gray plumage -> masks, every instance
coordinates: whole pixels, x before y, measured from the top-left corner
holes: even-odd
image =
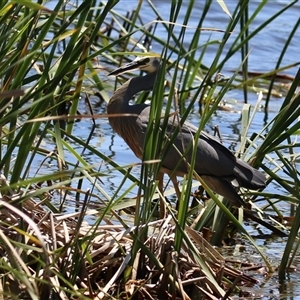
[[[151,57],[138,58],[131,63],[119,68],[108,75],[118,75],[126,72],[130,70],[139,69],[148,72],[145,76],[137,77],[130,79],[115,91],[107,106],[107,111],[109,115],[109,121],[113,129],[122,137],[138,158],[142,159],[144,140],[148,124],[150,109],[150,105],[142,104],[129,105],[129,101],[137,93],[144,90],[151,90],[155,82],[156,76],[160,68],[160,59]],[[195,165],[195,171],[205,182],[209,186],[211,190],[223,196],[232,202],[236,206],[244,205],[244,202],[235,190],[239,187],[256,190],[265,187],[266,176],[245,162],[237,158],[215,138],[202,131],[197,144],[197,155]],[[171,147],[166,155],[163,155],[164,159],[162,163],[163,167],[172,172],[184,151],[192,141],[197,129],[193,124],[186,122],[181,126],[180,132],[176,138],[174,143],[175,147]],[[167,130],[167,134],[174,131],[174,126],[178,126],[178,119],[173,117],[169,117]],[[187,172],[187,164],[183,160],[176,170],[175,175],[181,175]],[[192,150],[187,153],[185,158],[187,162],[191,161]]]

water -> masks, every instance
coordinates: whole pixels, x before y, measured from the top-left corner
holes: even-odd
[[[251,52],[249,59],[249,63],[253,70],[264,72],[274,69],[274,66],[280,54],[281,49],[298,18],[300,11],[300,4],[295,4],[293,8],[287,11],[262,30],[249,44],[249,48]],[[229,17],[222,10],[216,1],[214,1],[207,15],[203,24],[203,28],[213,28],[225,30],[224,25],[227,24]],[[285,7],[291,1],[269,1],[264,7],[260,13],[256,16],[250,31],[253,31],[266,21],[269,17]],[[192,29],[187,29],[185,39],[185,47],[190,42],[193,33],[199,22],[199,17],[202,12],[206,1],[196,1],[188,24]],[[287,51],[282,64],[287,65],[299,61],[298,54],[297,33]],[[170,5],[171,1],[161,1],[152,1],[160,14],[164,20],[169,20]],[[145,24],[152,22],[155,18],[155,15],[144,0],[141,12],[141,18]],[[137,7],[137,1],[122,1],[114,8],[122,14],[126,11],[131,11]],[[208,38],[212,39],[221,39],[223,34],[217,32],[203,31],[201,41],[204,45]],[[219,45],[213,45],[208,49],[212,50],[206,52],[205,61],[207,65],[211,62]],[[239,56],[235,56],[229,61],[225,69],[232,70],[239,66],[241,61]],[[178,24],[183,21],[189,1],[183,1],[178,20]],[[250,0],[249,15],[250,17],[254,11],[262,1]],[[236,5],[236,1],[224,1],[232,14]],[[165,38],[165,31],[161,25],[157,31],[157,36]],[[182,29],[179,25],[173,29],[175,35]],[[232,37],[236,37],[239,31],[238,25],[232,35]],[[290,69],[287,73],[293,76],[296,69]],[[158,52],[160,51],[153,46],[154,50]],[[230,45],[229,40],[227,51]]]

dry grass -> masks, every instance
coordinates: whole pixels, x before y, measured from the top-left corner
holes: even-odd
[[[1,201],[2,209],[0,213],[0,234],[1,238],[0,249],[3,260],[7,265],[1,267],[2,287],[2,293],[31,295],[30,292],[44,297],[56,294],[58,299],[198,299],[202,297],[206,299],[217,299],[225,296],[225,291],[231,292],[236,285],[252,285],[256,281],[228,265],[222,255],[205,240],[202,235],[187,226],[186,233],[190,240],[182,242],[182,251],[178,254],[174,249],[174,241],[176,226],[171,215],[162,220],[154,221],[148,224],[148,235],[137,256],[132,259],[131,254],[136,230],[142,230],[142,226],[138,228],[131,226],[126,229],[121,225],[113,225],[108,219],[105,224],[90,224],[82,219],[83,211],[69,214],[53,214],[38,201],[30,198],[23,202],[22,209],[8,203],[18,198],[20,195],[3,196]],[[92,209],[84,211],[84,216],[93,216],[97,218],[99,211]],[[206,268],[210,270],[213,275],[213,280],[206,275]],[[23,282],[22,273],[27,274],[28,282]],[[131,277],[125,277],[131,270]],[[20,270],[12,273],[11,269]],[[198,261],[197,254],[202,260]],[[194,250],[198,251],[196,256]]]

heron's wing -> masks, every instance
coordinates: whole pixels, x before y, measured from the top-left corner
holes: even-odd
[[[188,166],[191,161],[193,148],[197,147],[195,170],[199,175],[213,176],[219,178],[221,177],[226,180],[231,182],[235,186],[241,186],[256,189],[265,186],[265,176],[259,171],[253,168],[246,163],[236,158],[230,150],[225,147],[214,137],[201,130],[200,137],[197,142],[193,140],[198,128],[186,120],[183,125],[179,124],[177,115],[172,115],[168,120],[165,131],[165,138],[170,140],[171,146],[166,145],[164,154],[162,152],[163,166],[169,170],[173,170],[177,167],[177,172],[186,173],[188,170]],[[142,147],[144,143],[144,138],[147,128],[150,107],[146,107],[139,116],[139,125],[143,132],[139,141]],[[173,134],[179,126],[178,133],[173,141]],[[164,119],[162,117],[161,124],[163,126]],[[191,150],[185,151],[189,148]]]
[[[172,169],[176,166],[175,162],[180,160],[182,161],[178,167],[178,171],[183,172],[187,172],[188,168],[187,162],[191,162],[192,152],[194,147],[197,147],[197,156],[195,164],[195,171],[200,175],[211,175],[221,177],[232,176],[234,171],[236,160],[235,156],[214,137],[202,131],[199,139],[195,143],[194,138],[198,128],[189,122],[185,121],[183,125],[179,125],[177,116],[173,116],[168,119],[168,126],[166,130],[166,136],[172,140],[172,135],[177,127],[179,126],[180,129],[178,134],[173,142],[173,146],[168,149],[163,162],[164,167]],[[185,160],[181,160],[184,156]],[[189,147],[190,150],[186,151]]]
[[[144,142],[146,134],[147,128],[149,122],[150,106],[148,105],[143,105],[139,112],[137,112],[138,117],[136,119],[136,124],[138,129],[139,127],[139,132],[140,132],[136,138],[136,142],[142,150],[144,147]],[[136,105],[132,106],[135,107],[136,107]]]
[[[192,147],[197,147],[197,159],[195,165],[195,169],[199,175],[229,176],[233,174],[236,158],[226,147],[219,143],[217,139],[202,131],[200,138],[195,144],[194,141],[194,136],[198,130],[196,126],[187,121],[182,125],[179,124],[177,115],[173,115],[167,119],[169,120],[165,126],[164,123],[164,117],[161,118],[161,127],[166,126],[165,131],[165,138],[170,140],[172,144],[171,148],[168,144],[165,148],[166,153],[162,154],[164,167],[172,170],[176,167],[177,162],[181,161],[178,166],[178,171],[186,173],[188,169],[187,162],[191,162],[192,151]],[[141,130],[140,136],[137,142],[143,148],[144,141],[149,119],[150,107],[146,106],[139,114],[139,116],[136,121]],[[172,141],[172,137],[178,126],[180,129],[174,141]],[[189,147],[191,147],[189,151],[183,156],[185,150]],[[190,146],[193,142],[195,145]]]

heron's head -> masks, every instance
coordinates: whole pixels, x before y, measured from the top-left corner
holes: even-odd
[[[157,71],[160,66],[160,58],[158,57],[138,57],[133,61],[123,66],[122,66],[108,74],[109,75],[113,75],[117,76],[126,72],[139,69],[140,70],[150,73]]]

